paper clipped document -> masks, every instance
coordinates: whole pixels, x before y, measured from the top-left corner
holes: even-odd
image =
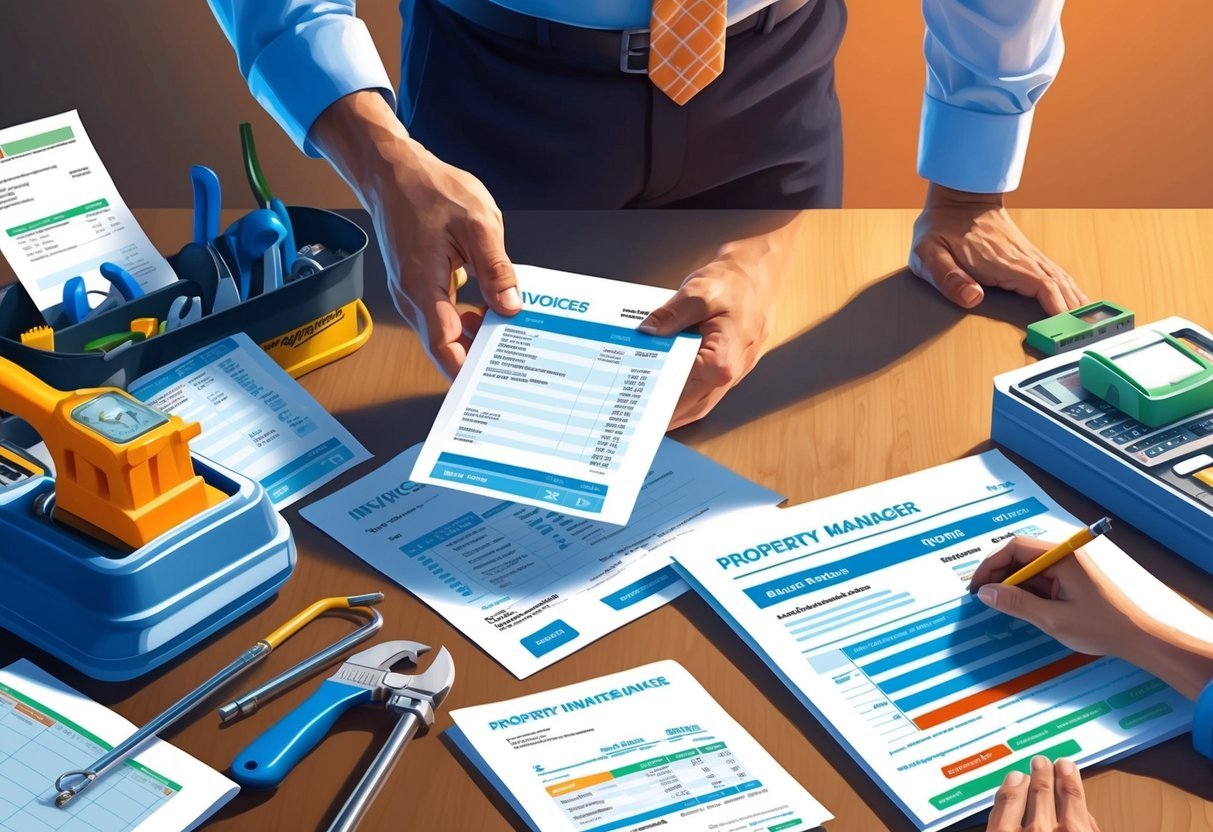
[[[630,526],[621,527],[571,517],[550,510],[412,482],[408,477],[421,446],[414,446],[362,479],[301,510],[302,516],[429,605],[521,679],[673,599],[688,588],[672,569],[669,553],[681,539],[714,514],[734,509],[777,504],[784,498],[735,474],[673,440],[665,439],[649,469]]]
[[[112,262],[126,269],[147,293],[178,279],[163,256],[156,250],[121,197],[83,127],[75,110],[0,130],[0,252],[5,256],[35,305],[44,313],[59,307],[63,299],[63,285],[74,276],[82,276],[87,290],[107,293],[111,286],[98,270],[103,262]]]
[[[751,832],[755,830],[812,829],[833,816],[790,776],[676,661],[662,661],[589,681],[504,702],[454,710],[447,735],[533,830],[565,829],[580,832],[632,832],[653,828],[683,832]]]
[[[673,294],[670,290],[524,266],[518,268],[524,310],[509,319],[489,312],[471,347],[466,361],[445,399],[412,473],[412,479],[555,510],[568,515],[625,525],[697,354],[700,337],[689,333],[667,338],[640,333],[635,327]]]
[[[343,426],[245,334],[237,332],[130,383],[128,392],[151,406],[202,424],[202,434],[190,444],[195,452],[260,482],[277,508],[286,507],[352,467],[370,458],[370,454]]]
[[[1031,756],[1066,757],[1085,765],[1160,741],[1187,729],[1192,715],[1188,701],[1154,677],[1122,661],[1075,654],[1034,627],[989,609],[966,590],[976,566],[1014,534],[1062,540],[1082,526],[1000,453],[993,451],[886,482],[784,510],[756,510],[723,517],[675,553],[678,568],[920,828],[932,831],[991,805],[996,788],[1012,768],[1026,772]],[[1155,616],[1213,640],[1208,620],[1104,537],[1086,547],[1106,573]]]
[[[54,805],[54,780],[65,771],[85,768],[135,730],[135,726],[108,709],[68,687],[23,658],[0,670],[0,828],[17,832],[57,829],[61,832],[178,832],[195,828],[239,791],[237,785],[197,760],[165,742],[155,740],[140,753],[97,781],[88,792],[60,809]]]

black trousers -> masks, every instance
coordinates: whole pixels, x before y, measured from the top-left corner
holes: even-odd
[[[442,159],[479,177],[503,209],[596,209],[676,207],[790,209],[840,206],[842,181],[841,115],[834,85],[834,57],[846,26],[844,0],[813,0],[766,34],[754,30],[727,39],[724,73],[681,108],[652,86],[646,75],[633,75],[496,34],[466,20],[433,0],[401,0],[405,28],[398,114],[414,137]]]

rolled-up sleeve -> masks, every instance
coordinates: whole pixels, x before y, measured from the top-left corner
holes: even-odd
[[[254,97],[274,118],[307,155],[319,155],[307,138],[312,125],[322,112],[341,97],[360,90],[378,90],[394,109],[395,97],[390,80],[365,24],[355,16],[355,0],[208,0],[214,14],[236,53],[239,67]]]
[[[959,190],[986,193],[1013,191],[1020,182],[1032,121],[1034,107],[1056,76],[1065,50],[1060,23],[1063,0],[923,0],[927,77],[922,110],[918,160],[918,174],[929,180]]]

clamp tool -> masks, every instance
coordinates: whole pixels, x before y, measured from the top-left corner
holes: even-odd
[[[211,169],[202,165],[193,165],[190,170],[190,176],[193,193],[194,224],[193,247],[205,249],[207,256],[211,259],[216,276],[215,291],[209,299],[209,312],[221,312],[238,304],[241,300],[238,288],[225,262],[213,244],[219,234],[221,199],[221,187],[217,174]]]
[[[441,647],[425,671],[414,676],[393,672],[391,667],[404,660],[416,664],[418,656],[430,650],[430,646],[411,641],[399,640],[379,644],[352,656],[303,703],[264,733],[236,757],[231,766],[231,777],[248,788],[275,788],[288,773],[322,739],[343,713],[358,704],[382,703],[396,722],[389,736],[329,828],[329,832],[349,832],[355,828],[392,771],[401,753],[414,736],[424,733],[433,723],[435,710],[442,705],[454,682],[454,664],[447,650]]]

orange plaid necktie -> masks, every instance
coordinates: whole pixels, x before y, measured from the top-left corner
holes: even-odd
[[[683,105],[721,74],[724,66],[725,32],[727,24],[726,0],[653,0],[650,26],[649,75],[652,82],[677,104]]]

